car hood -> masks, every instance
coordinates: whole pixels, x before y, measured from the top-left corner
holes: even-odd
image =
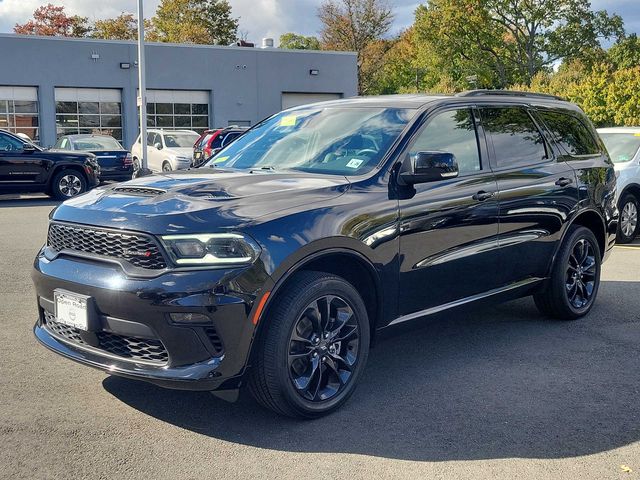
[[[56,220],[114,228],[136,230],[155,234],[207,232],[217,229],[236,229],[254,223],[262,217],[280,211],[312,204],[317,205],[344,193],[350,184],[344,176],[318,175],[286,172],[282,173],[237,171],[202,168],[167,174],[144,177],[93,190],[63,203],[52,213],[52,219]]]

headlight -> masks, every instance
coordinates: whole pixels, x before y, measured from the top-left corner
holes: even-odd
[[[202,234],[170,235],[161,237],[163,244],[172,257],[175,263],[179,265],[206,265],[223,267],[233,265],[249,265],[257,259],[261,251],[259,246],[249,237],[239,233],[217,233],[215,234]]]

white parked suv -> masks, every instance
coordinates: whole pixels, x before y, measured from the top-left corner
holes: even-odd
[[[151,171],[156,172],[164,171],[165,172],[189,168],[191,164],[193,155],[193,145],[199,139],[199,134],[191,130],[173,130],[147,129],[147,153],[148,167]],[[140,139],[139,135],[131,150],[135,171],[141,167],[142,157]]]
[[[620,215],[617,239],[618,243],[630,243],[640,231],[640,225],[638,219],[640,208],[640,127],[616,127],[597,129],[614,163],[617,180],[617,198]]]

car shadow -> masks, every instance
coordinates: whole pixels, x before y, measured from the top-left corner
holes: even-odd
[[[110,376],[103,381],[104,388],[116,398],[143,413],[188,430],[219,439],[262,448],[285,451],[352,453],[407,460],[436,461],[523,457],[528,458],[559,458],[585,455],[616,448],[640,440],[639,372],[640,368],[640,282],[603,282],[598,303],[586,320],[573,322],[548,321],[540,318],[531,299],[518,300],[495,307],[460,310],[442,315],[409,331],[398,331],[384,339],[371,352],[369,363],[357,392],[342,409],[327,417],[309,422],[285,419],[257,406],[245,391],[238,403],[229,404],[205,392],[171,391],[140,382]]]

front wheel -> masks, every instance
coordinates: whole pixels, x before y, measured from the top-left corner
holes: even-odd
[[[260,404],[285,416],[304,418],[316,418],[334,411],[344,404],[353,392],[366,363],[369,347],[369,322],[365,305],[357,290],[345,280],[335,275],[319,272],[302,272],[296,275],[279,297],[267,317],[256,346],[255,359],[249,381],[250,391]]]
[[[49,188],[50,194],[55,198],[61,200],[65,200],[73,197],[85,192],[87,189],[87,182],[84,175],[75,170],[70,169],[66,169],[57,173],[54,177]]]
[[[601,268],[601,257],[599,245],[592,231],[585,227],[579,226],[571,226],[561,246],[553,265],[550,277],[544,290],[534,295],[534,300],[541,313],[550,317],[565,320],[571,320],[579,318],[587,314],[593,306],[599,289]]]
[[[639,226],[638,216],[640,207],[638,199],[633,195],[627,192],[621,200],[619,206],[620,215],[617,236],[617,242],[623,244],[632,242],[638,233],[640,225]]]
[[[170,172],[172,171],[172,167],[170,163],[168,161],[164,161],[162,165],[162,171],[165,172]]]

